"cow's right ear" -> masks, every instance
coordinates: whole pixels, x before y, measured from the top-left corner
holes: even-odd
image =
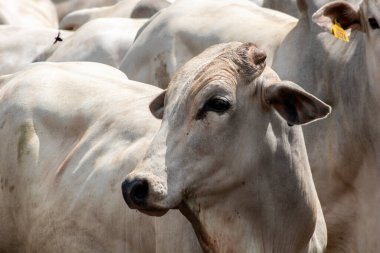
[[[164,90],[161,94],[156,97],[150,104],[149,107],[151,112],[157,119],[161,119],[163,118],[164,108],[164,103],[166,92],[166,90]]]
[[[334,1],[323,6],[316,12],[313,14],[312,19],[314,23],[315,23],[328,32],[331,33],[335,22],[336,21],[341,25],[343,29],[347,30],[348,29],[363,31],[363,27],[361,23],[360,13],[359,8],[354,5],[347,2],[341,1]]]

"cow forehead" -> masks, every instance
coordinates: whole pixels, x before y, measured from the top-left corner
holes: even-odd
[[[193,97],[209,84],[217,82],[221,84],[232,85],[236,85],[240,66],[239,65],[243,57],[241,53],[239,56],[239,49],[243,47],[254,46],[248,43],[233,42],[231,43],[220,44],[212,47],[206,50],[202,53],[185,64],[175,75],[169,85],[167,97],[170,101],[172,96]]]

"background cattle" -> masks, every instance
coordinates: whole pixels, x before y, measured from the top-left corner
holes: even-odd
[[[161,11],[146,24],[138,34],[136,40],[120,65],[120,69],[131,79],[166,88],[175,71],[179,69],[184,63],[211,45],[235,40],[245,42],[249,41],[261,46],[268,54],[268,64],[270,65],[273,59],[273,54],[291,28],[296,24],[296,19],[285,14],[267,9],[261,8],[254,4],[244,0],[211,0],[207,1],[199,0],[192,1],[179,1],[174,3],[169,7]]]
[[[263,2],[262,6],[266,8],[270,8],[276,10],[286,13],[295,17],[299,17],[300,13],[297,6],[297,1],[295,0],[263,0]]]
[[[76,31],[73,34],[70,38],[65,39],[52,49],[50,55],[45,55],[46,60],[47,61],[57,62],[70,61],[87,61],[103,63],[118,68],[124,56],[131,46],[138,30],[146,21],[146,19],[112,18],[98,18],[100,19],[95,19],[85,24]],[[45,59],[38,59],[40,61]]]
[[[19,26],[1,25],[0,28],[0,75],[13,73],[24,68],[51,49],[56,47],[59,42],[55,42],[59,32],[59,30],[40,27],[29,27]],[[59,37],[64,40],[70,36],[72,32],[61,31]]]
[[[170,208],[178,208],[192,223],[204,252],[276,252],[280,253],[313,252],[324,252],[327,241],[327,233],[322,211],[313,182],[300,126],[294,126],[314,121],[329,114],[331,108],[293,83],[281,81],[271,69],[265,67],[265,53],[251,44],[238,42],[213,46],[188,62],[175,74],[167,90],[159,95],[150,105],[151,112],[162,121],[160,129],[154,138],[144,158],[122,184],[123,196],[130,207],[151,215],[162,215]]]
[[[305,138],[314,180],[323,209],[328,229],[328,243],[327,252],[380,252],[380,222],[377,211],[380,207],[379,169],[380,139],[379,133],[380,118],[375,112],[379,109],[380,89],[379,83],[380,55],[380,34],[375,23],[380,23],[380,9],[376,0],[366,0],[357,5],[353,5],[347,2],[335,2],[324,6],[312,17],[321,3],[326,1],[301,1],[301,17],[297,25],[287,36],[278,51],[274,59],[273,67],[281,77],[298,83],[333,107],[332,115],[326,120],[304,127]],[[337,39],[330,33],[335,19],[351,34],[349,43]],[[320,26],[328,32],[323,31]]]
[[[140,0],[136,5],[132,11],[131,16],[131,18],[149,18],[162,9],[168,7],[171,3],[171,2],[164,0]]]
[[[60,23],[60,28],[68,30],[75,30],[87,22],[93,19],[99,18],[110,17],[130,17],[132,11],[135,6],[140,0],[123,0],[113,5],[107,6],[90,8],[86,9],[82,9],[71,12],[62,19]]]
[[[87,9],[80,10],[72,12],[65,16],[60,23],[60,28],[68,30],[75,30],[87,22],[94,19],[101,18],[109,17],[138,18],[150,18],[154,14],[161,9],[166,7],[170,5],[169,1],[163,0],[124,0],[114,4],[116,5],[95,8]]]
[[[201,252],[190,225],[177,211],[170,212],[168,217],[157,221],[140,213],[126,208],[120,192],[120,185],[125,175],[131,171],[143,155],[161,123],[152,116],[148,109],[150,101],[162,91],[158,88],[128,80],[120,71],[102,64],[83,63],[37,63],[14,74],[0,77],[0,237],[0,252],[37,252],[41,253],[56,252],[81,252],[86,253],[123,252],[134,253]]]
[[[0,0],[0,25],[9,25],[22,26],[37,27],[54,28],[58,28],[58,20],[57,13],[55,7],[50,0],[32,0],[34,1],[26,0]]]
[[[60,20],[66,15],[69,13],[77,10],[90,8],[95,7],[109,6],[115,4],[120,1],[123,1],[121,0],[90,0],[92,1],[84,0],[53,0],[51,1],[55,4],[57,11],[59,20]],[[130,0],[133,1],[135,0]]]

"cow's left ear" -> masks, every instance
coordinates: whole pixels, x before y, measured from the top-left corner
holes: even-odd
[[[313,14],[312,18],[313,22],[320,26],[326,31],[331,33],[335,21],[337,21],[345,30],[349,29],[362,31],[364,30],[361,21],[359,8],[354,5],[347,2],[341,1],[334,1],[323,6],[316,12]]]
[[[164,108],[164,103],[166,92],[166,90],[165,90],[157,96],[150,104],[149,107],[151,112],[156,118],[161,119],[163,118]]]
[[[309,93],[305,91],[297,85],[288,81],[285,81],[273,84],[264,88],[264,99],[267,104],[271,106],[287,121],[289,125],[296,125],[305,124],[320,119],[325,118],[331,111],[331,107]]]

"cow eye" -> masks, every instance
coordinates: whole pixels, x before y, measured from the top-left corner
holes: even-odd
[[[219,113],[223,113],[229,109],[231,105],[227,99],[220,97],[214,97],[210,99],[205,103],[204,108],[205,111],[213,111]]]
[[[374,18],[369,18],[368,21],[372,29],[379,29],[380,27],[376,19]]]
[[[204,117],[207,112],[212,111],[221,114],[225,113],[231,106],[230,102],[225,98],[221,97],[213,97],[206,101],[206,102],[203,107],[200,110],[198,113],[197,118],[199,119]]]

